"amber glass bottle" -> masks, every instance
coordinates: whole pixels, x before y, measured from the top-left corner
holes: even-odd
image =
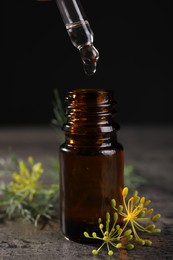
[[[115,120],[116,114],[116,102],[114,99],[113,91],[101,89],[76,89],[69,92],[66,97],[66,115],[67,121],[63,128],[65,132],[65,143],[60,146],[60,166],[61,170],[60,177],[60,218],[62,231],[66,238],[78,242],[88,242],[82,233],[85,231],[91,233],[98,230],[98,218],[105,219],[105,215],[107,211],[111,212],[111,199],[115,198],[118,204],[122,204],[121,192],[124,184],[124,157],[123,146],[117,142],[117,131],[119,127]]]

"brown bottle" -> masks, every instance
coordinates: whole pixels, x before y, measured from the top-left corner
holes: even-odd
[[[68,92],[66,99],[66,115],[67,121],[63,128],[65,132],[65,143],[60,146],[60,165],[61,169],[60,178],[60,211],[61,229],[66,238],[78,242],[91,242],[91,240],[84,237],[83,232],[86,231],[90,234],[94,231],[98,232],[98,217],[104,221],[106,212],[112,212],[111,199],[116,199],[117,204],[122,204],[122,198],[121,193],[124,183],[124,154],[122,145],[117,142],[117,131],[119,127],[115,121],[116,109],[116,103],[113,95],[113,91],[101,89],[76,89]]]

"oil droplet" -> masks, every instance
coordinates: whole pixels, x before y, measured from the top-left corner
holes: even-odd
[[[93,75],[96,71],[97,62],[99,58],[99,53],[95,47],[91,44],[87,44],[85,45],[84,45],[79,49],[81,58],[83,63],[83,66],[85,74],[89,76]]]

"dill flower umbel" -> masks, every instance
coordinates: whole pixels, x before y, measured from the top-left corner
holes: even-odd
[[[125,187],[122,192],[123,200],[123,205],[119,205],[118,209],[117,207],[116,209],[116,203],[115,199],[112,199],[111,203],[116,212],[123,217],[124,225],[122,232],[126,229],[127,225],[130,224],[134,235],[134,237],[139,244],[144,245],[148,245],[148,246],[152,244],[151,240],[144,239],[140,238],[136,230],[151,233],[158,232],[162,231],[158,228],[156,228],[155,224],[151,224],[143,226],[142,227],[142,223],[153,222],[154,222],[159,219],[161,215],[157,214],[153,215],[154,210],[152,208],[148,209],[147,207],[151,202],[150,200],[146,200],[145,197],[139,197],[137,191],[128,199],[127,203],[126,200],[128,193],[128,189],[129,188]]]
[[[22,195],[24,197],[28,197],[29,200],[32,200],[33,197],[36,192],[36,191],[39,186],[38,181],[40,178],[43,172],[42,164],[40,162],[36,163],[34,163],[34,161],[32,157],[28,157],[28,162],[29,166],[28,168],[26,164],[24,161],[20,160],[19,163],[19,172],[14,171],[12,175],[13,179],[13,181],[9,183],[10,188],[9,189],[11,193],[14,193]]]
[[[98,221],[100,231],[103,236],[101,237],[100,237],[94,232],[93,232],[91,237],[88,233],[89,232],[84,232],[84,236],[87,238],[89,238],[101,240],[103,241],[101,245],[98,249],[95,249],[91,252],[95,255],[97,255],[103,246],[106,245],[107,247],[107,251],[109,256],[113,255],[113,251],[110,249],[110,245],[111,246],[117,249],[122,248],[128,249],[129,250],[134,248],[133,244],[127,242],[129,241],[133,238],[131,229],[126,230],[123,234],[121,228],[117,223],[118,218],[118,214],[116,213],[113,214],[113,219],[114,221],[112,226],[110,229],[110,214],[108,211],[106,214],[106,219],[105,232],[103,229],[105,228],[100,217]]]

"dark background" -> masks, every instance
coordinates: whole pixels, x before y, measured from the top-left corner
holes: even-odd
[[[8,0],[1,9],[4,15],[1,33],[1,74],[0,83],[1,87],[0,100],[0,125],[31,125],[49,124],[54,116],[53,111],[54,89],[58,89],[61,99],[64,105],[64,97],[68,90],[75,88],[106,88],[113,89],[117,100],[118,120],[120,124],[173,124],[172,92],[173,84],[173,9],[170,1],[108,1],[80,0],[94,33],[94,43],[100,54],[97,70],[94,76],[89,77],[84,74],[82,63],[78,50],[73,46],[67,33],[58,9],[54,1],[44,2],[17,0]]]

